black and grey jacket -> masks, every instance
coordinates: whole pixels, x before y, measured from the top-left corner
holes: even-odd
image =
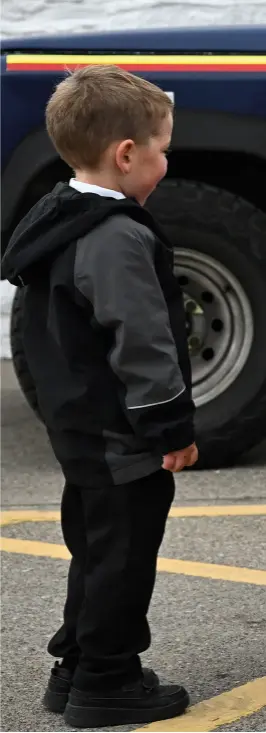
[[[191,397],[191,380],[182,297],[177,281],[172,272],[172,254],[151,215],[133,200],[118,200],[103,198],[94,194],[81,194],[65,184],[58,184],[53,191],[42,199],[27,215],[14,232],[3,260],[3,276],[16,285],[25,286],[24,327],[24,345],[30,371],[35,382],[40,410],[45,422],[54,452],[68,481],[85,486],[112,485],[132,481],[160,469],[163,454],[186,447],[194,441],[193,419],[194,407]]]

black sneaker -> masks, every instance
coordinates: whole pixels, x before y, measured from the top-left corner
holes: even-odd
[[[52,668],[46,691],[44,697],[43,702],[45,706],[49,711],[57,713],[63,713],[67,703],[73,675],[73,671],[64,667],[57,662],[56,661],[54,667]]]
[[[65,667],[56,660],[54,667],[52,668],[46,691],[43,700],[44,705],[49,711],[57,713],[63,713],[67,704],[73,676],[75,669],[71,670]],[[155,683],[159,684],[159,680],[156,674],[151,670],[144,668],[143,673],[147,683],[151,680]]]
[[[64,719],[67,725],[79,728],[100,728],[123,725],[143,724],[175,717],[184,713],[189,703],[189,696],[185,689],[177,685],[160,684],[157,677],[153,672],[149,671],[148,677],[145,673],[143,679],[131,686],[124,686],[119,690],[102,693],[91,693],[71,688],[68,701],[64,715]]]

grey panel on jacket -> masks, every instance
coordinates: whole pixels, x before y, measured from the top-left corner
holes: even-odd
[[[146,227],[123,215],[116,215],[100,225],[77,243],[74,278],[76,287],[93,305],[95,317],[99,324],[114,331],[115,337],[115,344],[109,358],[112,369],[126,387],[126,405],[129,410],[166,402],[172,400],[184,391],[184,383],[178,363],[177,353],[170,326],[167,307],[156,273],[154,263],[155,242],[153,233]]]
[[[144,476],[159,470],[162,463],[162,457],[160,453],[155,454],[150,451],[143,440],[138,440],[137,436],[133,434],[115,433],[104,429],[103,434],[106,440],[106,444],[105,459],[107,462],[114,481],[116,485],[136,480]]]

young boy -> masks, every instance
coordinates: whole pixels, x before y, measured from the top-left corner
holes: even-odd
[[[142,668],[139,656],[150,645],[150,632],[146,618],[155,580],[156,562],[174,492],[173,473],[197,461],[193,424],[194,406],[191,397],[191,378],[181,291],[172,272],[172,254],[164,237],[143,204],[167,171],[166,157],[171,138],[173,119],[172,104],[163,91],[144,80],[115,67],[97,66],[80,69],[60,83],[48,103],[46,117],[48,133],[63,160],[76,172],[69,184],[59,184],[28,213],[14,233],[3,261],[4,276],[18,286],[25,286],[24,345],[29,368],[36,385],[39,406],[55,454],[61,466],[66,480],[62,503],[62,530],[71,558],[63,625],[49,643],[48,652],[63,661],[54,663],[44,702],[50,710],[64,712],[67,725],[86,727],[134,724],[168,718],[183,712],[189,703],[188,693],[178,685],[162,685],[152,670]]]

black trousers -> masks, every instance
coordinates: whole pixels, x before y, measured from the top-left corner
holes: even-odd
[[[90,489],[66,484],[62,501],[62,529],[65,542],[72,556],[69,572],[67,598],[64,610],[64,623],[49,643],[48,650],[53,656],[63,658],[76,669],[73,684],[80,689],[111,689],[141,677],[141,666],[139,655],[150,646],[150,634],[147,618],[147,613],[155,582],[157,554],[163,537],[167,517],[174,495],[174,481],[171,473],[161,470],[140,480],[118,486],[99,489]]]

